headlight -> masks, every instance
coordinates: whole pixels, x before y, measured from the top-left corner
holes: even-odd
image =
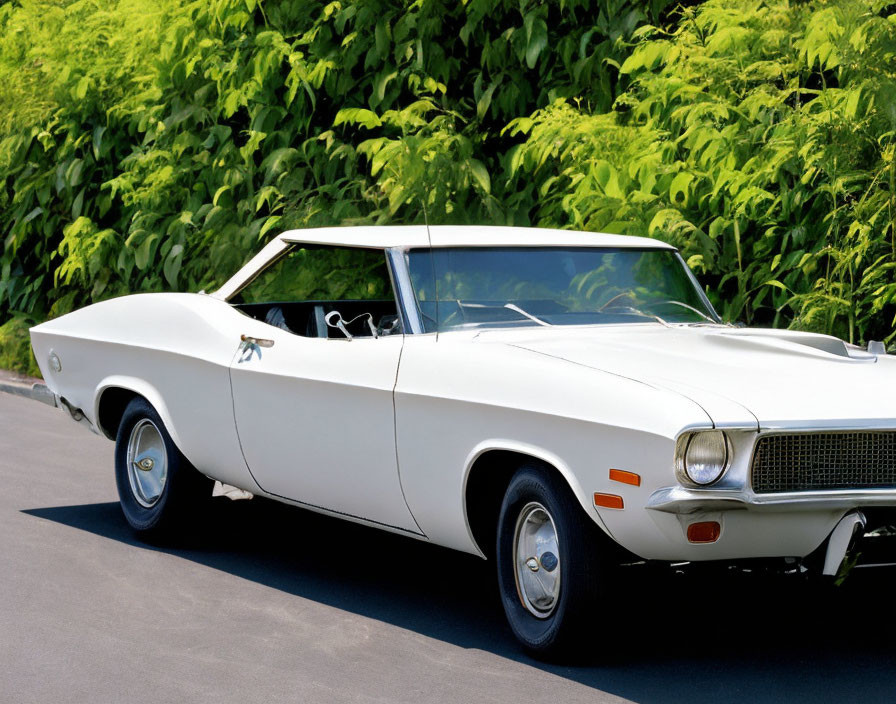
[[[730,444],[724,432],[716,430],[697,432],[681,436],[676,445],[675,465],[679,480],[694,486],[705,486],[716,482],[727,470],[731,458]]]

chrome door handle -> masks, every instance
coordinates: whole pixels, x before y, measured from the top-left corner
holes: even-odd
[[[243,334],[241,336],[241,341],[250,345],[255,345],[259,347],[266,348],[274,347],[274,340],[254,337]]]

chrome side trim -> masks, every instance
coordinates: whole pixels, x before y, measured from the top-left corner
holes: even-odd
[[[386,250],[386,257],[400,313],[405,331],[414,334],[421,334],[425,332],[411,281],[403,248],[395,247]]]
[[[286,254],[294,245],[286,242],[279,238],[275,238],[264,247],[227,281],[217,290],[210,294],[211,297],[227,301],[248,285],[264,270]]]
[[[710,312],[717,323],[724,325],[732,325],[729,323],[725,324],[721,317],[712,305],[700,283],[677,249],[675,249],[675,253],[676,257],[685,270],[689,279],[696,290],[702,302]]]

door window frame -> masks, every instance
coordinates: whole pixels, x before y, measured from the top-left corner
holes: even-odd
[[[384,257],[387,271],[389,275],[392,296],[396,304],[396,310],[402,322],[403,334],[426,334],[411,280],[406,255],[406,247],[387,247],[307,242],[296,240],[281,240],[285,245],[236,288],[227,295],[225,301],[229,303],[268,270],[297,248],[357,250],[371,250],[381,253]]]

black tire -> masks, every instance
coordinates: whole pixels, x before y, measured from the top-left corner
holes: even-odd
[[[191,518],[197,519],[211,499],[213,481],[196,470],[177,448],[158,413],[144,398],[138,397],[131,401],[123,414],[116,437],[115,458],[115,468],[116,482],[122,510],[129,525],[142,539],[151,540],[170,536],[176,529],[185,527]],[[144,505],[138,497],[140,492],[132,482],[128,466],[128,450],[132,434],[138,425],[148,428],[147,420],[162,439],[167,467],[167,475],[160,493],[152,499],[151,506]]]
[[[586,514],[565,482],[543,466],[534,464],[521,467],[512,478],[505,494],[499,517],[497,536],[497,567],[500,596],[511,629],[525,649],[534,656],[543,659],[569,658],[578,644],[586,647],[575,650],[576,659],[594,655],[595,644],[601,642],[592,626],[601,597],[611,589],[616,569],[615,554],[609,540]],[[515,542],[518,520],[535,504],[542,506],[551,518],[559,551],[559,592],[550,611],[536,616],[525,603],[524,588],[518,586]]]

